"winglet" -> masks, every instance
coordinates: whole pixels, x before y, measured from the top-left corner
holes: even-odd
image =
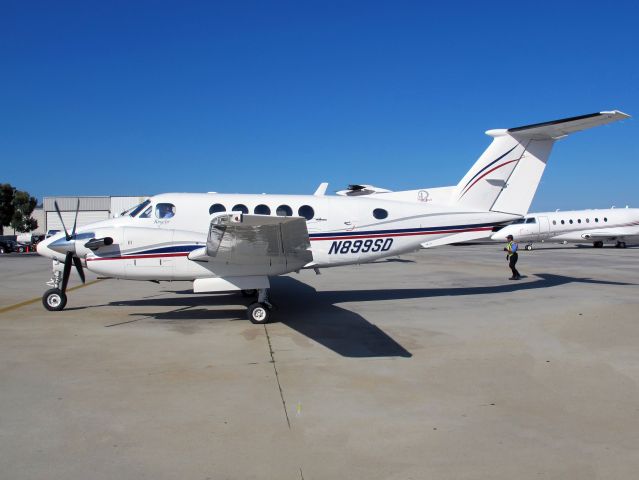
[[[314,193],[314,196],[324,196],[328,186],[329,185],[328,182],[324,182],[320,184]]]

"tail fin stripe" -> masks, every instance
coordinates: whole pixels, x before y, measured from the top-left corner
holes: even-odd
[[[513,151],[518,145],[515,145],[515,146],[492,162],[487,165],[476,173],[467,183],[464,188],[464,189],[479,175],[485,170],[492,166],[493,165]]]
[[[484,173],[483,175],[476,179],[469,188],[465,190],[459,198],[461,199],[473,186],[483,178],[492,172],[507,165],[511,163],[516,162],[520,159],[518,157],[517,159],[511,160],[504,163]]]

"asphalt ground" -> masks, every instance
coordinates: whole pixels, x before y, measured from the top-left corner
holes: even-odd
[[[50,276],[50,262],[34,255],[0,256],[0,479],[343,479],[634,479],[639,469],[639,249],[545,247],[520,254],[521,282],[511,281],[500,244],[435,248],[374,264],[304,272],[272,280],[275,322],[262,327],[245,321],[246,299],[238,294],[193,294],[187,282],[161,283],[103,280],[81,287],[74,273],[66,311],[46,312],[39,299]]]

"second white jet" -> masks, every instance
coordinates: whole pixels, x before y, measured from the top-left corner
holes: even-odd
[[[530,213],[526,217],[519,219],[503,228],[491,236],[492,240],[505,241],[508,235],[512,235],[518,243],[526,243],[526,249],[531,251],[535,242],[576,243],[592,242],[594,247],[601,248],[607,242],[615,242],[615,246],[619,248],[625,248],[627,243],[639,242],[639,208],[628,208],[614,209],[600,209]]]

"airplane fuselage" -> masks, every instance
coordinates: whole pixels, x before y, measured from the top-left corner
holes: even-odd
[[[225,265],[214,266],[188,260],[188,254],[206,244],[211,218],[222,211],[305,217],[309,236],[313,260],[305,268],[320,268],[369,262],[419,249],[423,242],[462,232],[475,232],[488,236],[494,225],[515,219],[515,215],[492,212],[476,212],[433,203],[384,200],[382,195],[359,197],[299,195],[262,195],[173,193],[151,197],[149,203],[133,216],[127,215],[78,228],[78,237],[85,239],[109,237],[114,240],[113,245],[93,251],[76,242],[76,254],[85,259],[87,268],[99,275],[112,277],[146,280],[188,280],[227,275]],[[41,246],[39,252],[63,260],[65,255],[46,250],[46,244]],[[47,240],[48,244],[65,236],[60,234]],[[170,216],[162,214],[161,210],[171,209]],[[233,266],[233,274],[238,275],[238,267]],[[285,272],[274,270],[270,273],[276,275]]]
[[[505,241],[507,235],[513,235],[518,242],[587,242],[625,240],[639,240],[639,209],[629,208],[621,208],[619,209],[600,209],[531,213],[498,231],[490,238],[500,241]]]

